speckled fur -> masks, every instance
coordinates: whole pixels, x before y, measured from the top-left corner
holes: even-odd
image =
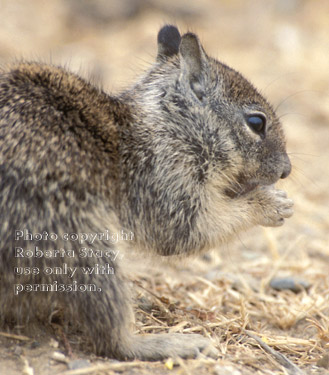
[[[14,247],[46,249],[68,247],[64,241],[14,241],[15,230],[27,229],[32,233],[48,233],[115,232],[123,229],[134,232],[134,246],[166,255],[198,253],[225,242],[238,232],[258,224],[273,226],[282,225],[284,218],[292,215],[292,203],[283,192],[274,189],[273,184],[281,177],[289,174],[290,166],[281,125],[270,105],[239,73],[207,56],[195,34],[188,33],[181,37],[174,26],[166,26],[158,34],[158,60],[133,88],[116,97],[111,97],[74,74],[57,67],[35,63],[18,63],[2,69],[0,76],[0,297],[1,322],[13,321],[23,323],[32,317],[35,309],[50,312],[57,306],[65,307],[68,319],[83,328],[92,341],[96,353],[121,359],[157,360],[171,356],[193,357],[210,343],[200,335],[160,335],[134,336],[130,333],[132,312],[126,287],[116,261],[97,259],[112,266],[116,274],[84,276],[79,272],[78,283],[94,283],[103,288],[101,293],[66,293],[24,292],[15,297],[12,284],[50,283],[55,280],[65,284],[71,282],[67,276],[14,276],[13,266],[61,266],[63,259],[14,258]],[[255,134],[246,124],[245,113],[262,112],[267,118],[266,137]],[[74,257],[64,261],[70,266],[92,266],[96,261]],[[92,246],[96,249],[108,249],[108,242],[98,240]],[[71,241],[69,248],[77,251],[81,245]],[[210,347],[209,355],[216,355],[216,351]]]

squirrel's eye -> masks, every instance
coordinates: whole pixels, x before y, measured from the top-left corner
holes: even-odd
[[[264,115],[259,114],[255,114],[253,115],[249,115],[246,119],[248,126],[257,134],[265,136],[266,124],[266,119]]]

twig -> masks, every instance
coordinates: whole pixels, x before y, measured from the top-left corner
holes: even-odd
[[[140,367],[144,365],[143,363],[139,362],[125,362],[121,363],[114,363],[98,364],[85,368],[73,370],[64,371],[57,375],[83,375],[97,373],[100,371],[107,371],[111,370],[116,371],[124,371],[130,369],[128,368],[136,367]]]
[[[282,354],[278,352],[273,349],[257,336],[251,332],[247,330],[243,330],[244,333],[251,338],[253,338],[260,346],[262,348],[268,353],[281,365],[287,369],[289,375],[306,375],[305,373],[292,362]]]
[[[12,334],[3,332],[0,332],[0,336],[6,337],[6,338],[18,340],[23,341],[28,341],[32,339],[30,338],[25,336]]]

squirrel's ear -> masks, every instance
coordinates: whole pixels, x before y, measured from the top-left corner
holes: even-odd
[[[182,75],[187,78],[192,89],[200,101],[204,95],[203,84],[203,75],[207,60],[207,58],[200,43],[198,38],[195,34],[191,33],[185,33],[182,37],[179,49],[181,63]]]
[[[181,36],[176,26],[170,25],[166,25],[159,30],[157,41],[158,39],[158,48],[157,61],[162,61],[178,53],[181,40]]]

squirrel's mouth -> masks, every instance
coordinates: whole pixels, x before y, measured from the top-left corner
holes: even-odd
[[[257,187],[261,185],[260,183],[249,181],[251,182],[249,182],[242,184],[238,183],[234,185],[229,188],[225,189],[225,194],[229,197],[233,199],[241,196],[245,195],[250,192],[257,188]]]
[[[225,189],[225,194],[229,197],[233,199],[238,197],[243,196],[249,193],[257,188],[262,187],[273,185],[277,180],[277,178],[269,179],[251,177],[247,178],[246,176],[242,175],[240,175],[236,180],[229,188]]]

